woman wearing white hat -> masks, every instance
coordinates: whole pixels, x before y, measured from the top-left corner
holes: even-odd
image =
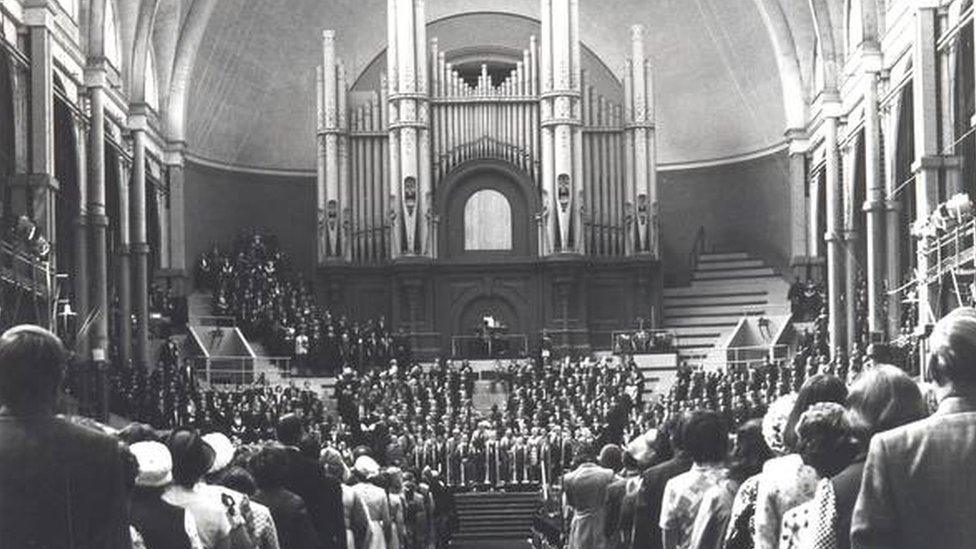
[[[370,520],[370,526],[367,544],[367,549],[388,549],[392,534],[392,524],[389,503],[386,490],[375,484],[380,480],[380,467],[371,457],[362,455],[354,463],[353,472],[358,482],[352,487],[363,497]]]
[[[139,465],[131,500],[130,519],[145,549],[202,549],[203,545],[200,539],[193,515],[181,508],[163,501],[162,495],[167,486],[172,482],[172,459],[169,449],[161,443],[152,441],[136,442],[128,447]]]

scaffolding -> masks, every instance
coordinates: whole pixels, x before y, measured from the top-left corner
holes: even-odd
[[[924,237],[920,241],[921,251],[925,256],[925,265],[930,266],[924,270],[917,268],[913,279],[891,292],[892,296],[910,303],[917,301],[918,292],[926,290],[938,298],[930,301],[931,311],[918,311],[919,315],[937,320],[950,310],[960,306],[973,306],[976,295],[976,218],[969,218],[952,227]]]
[[[54,274],[48,261],[40,259],[20,249],[6,240],[0,240],[0,331],[20,323],[33,323],[53,330],[57,300],[57,294],[54,289],[56,283]]]

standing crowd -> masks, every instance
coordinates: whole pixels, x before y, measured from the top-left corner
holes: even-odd
[[[745,376],[696,373],[685,377],[661,406],[662,424],[651,444],[590,446],[581,450],[579,466],[563,478],[563,494],[567,526],[564,544],[571,549],[618,548],[832,549],[837,548],[972,548],[976,530],[972,517],[976,509],[976,339],[976,309],[960,308],[938,321],[929,340],[928,369],[935,384],[925,390],[902,370],[873,358],[827,361],[813,348],[793,366]],[[747,395],[741,413],[726,407],[728,389]],[[763,397],[775,396],[767,406]]]

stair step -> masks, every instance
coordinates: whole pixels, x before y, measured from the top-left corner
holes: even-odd
[[[706,281],[693,281],[691,285],[687,286],[664,288],[663,295],[664,299],[686,299],[702,297],[753,297],[769,294],[768,289],[764,287],[766,280],[761,285],[748,280],[738,281],[728,281],[722,284],[716,284]]]
[[[664,319],[684,317],[700,317],[723,316],[743,316],[747,310],[751,313],[754,311],[761,311],[767,303],[762,302],[755,305],[729,305],[707,306],[690,308],[682,307],[675,307],[664,311]]]
[[[699,263],[707,262],[734,260],[741,260],[750,259],[750,255],[746,252],[713,252],[709,253],[704,253],[699,255]]]
[[[773,276],[777,276],[776,272],[771,268],[767,267],[759,267],[757,268],[742,268],[720,269],[705,271],[696,271],[693,275],[693,280],[737,279],[735,278],[749,279]]]
[[[704,299],[702,303],[668,303],[666,300],[663,307],[666,316],[668,311],[673,310],[685,310],[693,313],[695,310],[702,310],[719,307],[733,308],[752,307],[762,306],[769,302],[765,299],[758,299],[750,298],[747,299],[712,301]]]
[[[695,316],[673,317],[665,319],[663,328],[672,329],[684,327],[719,327],[732,328],[737,324],[742,315],[736,315],[714,316]]]
[[[699,326],[688,326],[678,327],[673,329],[675,336],[679,338],[684,337],[694,337],[708,335],[719,334],[725,331],[721,327],[707,326]]]
[[[668,308],[678,306],[716,305],[727,304],[739,304],[748,303],[766,300],[768,296],[768,292],[763,290],[754,292],[723,295],[698,294],[665,296],[663,300],[663,308]]]
[[[721,270],[726,269],[749,268],[760,268],[765,266],[765,263],[759,259],[740,259],[736,260],[710,261],[697,264],[697,270],[700,271]]]

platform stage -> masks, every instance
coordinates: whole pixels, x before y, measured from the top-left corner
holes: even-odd
[[[638,318],[652,318],[652,308],[658,309],[661,292],[660,264],[645,258],[596,258],[581,256],[538,258],[507,257],[500,255],[484,261],[467,261],[462,258],[413,260],[405,259],[374,267],[333,265],[320,269],[317,289],[323,302],[329,302],[333,315],[342,314],[354,321],[385,316],[392,326],[403,327],[411,335],[417,359],[450,358],[458,336],[475,336],[484,316],[489,315],[506,326],[510,334],[525,334],[528,353],[532,357],[539,351],[541,330],[547,331],[554,350],[585,352],[611,349],[613,331],[635,328]]]

